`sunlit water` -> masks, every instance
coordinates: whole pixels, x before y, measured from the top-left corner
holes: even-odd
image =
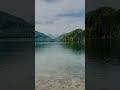
[[[70,43],[46,42],[38,42],[34,45],[36,45],[35,52],[35,80],[36,90],[84,90],[84,86],[85,82],[84,78],[85,76],[85,59],[84,46],[80,44]]]

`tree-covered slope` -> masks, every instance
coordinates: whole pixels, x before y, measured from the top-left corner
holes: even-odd
[[[35,40],[38,41],[43,42],[48,41],[52,41],[52,39],[48,36],[44,34],[37,31],[35,31]]]
[[[86,26],[86,37],[89,38],[120,38],[120,10],[117,10],[113,8],[107,7],[101,7],[103,8],[99,8],[86,14],[86,24],[85,22]]]
[[[0,11],[0,37],[3,38],[10,38],[25,37],[33,37],[34,35],[34,25],[31,24],[20,18],[9,14],[4,12]]]
[[[62,41],[67,42],[80,42],[85,40],[85,35],[84,30],[80,29],[77,29],[67,34],[63,37]]]

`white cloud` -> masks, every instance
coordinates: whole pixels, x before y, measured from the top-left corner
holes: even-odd
[[[68,12],[76,13],[81,11],[85,10],[85,0],[58,0],[58,3],[57,0],[52,0],[52,2],[46,2],[49,0],[45,1],[47,0],[36,0],[35,3],[35,12],[36,30],[40,31],[41,32],[48,34],[48,33],[55,34],[60,34],[69,32],[77,28],[83,28],[84,30],[85,23],[84,16],[80,17],[61,17],[58,15],[63,14],[64,14]],[[53,2],[54,1],[56,2]],[[46,23],[47,22],[49,23]]]

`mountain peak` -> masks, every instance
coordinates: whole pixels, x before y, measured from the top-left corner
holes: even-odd
[[[58,36],[59,35],[48,34],[47,36],[51,37],[52,39],[56,39]]]
[[[5,38],[19,38],[17,37],[23,38],[27,38],[28,37],[33,38],[34,36],[34,25],[33,25],[22,19],[18,17],[2,11],[0,11],[0,37]]]
[[[52,39],[48,36],[40,32],[36,31],[35,32],[35,37],[36,41],[42,41],[40,42],[45,41],[52,41]]]

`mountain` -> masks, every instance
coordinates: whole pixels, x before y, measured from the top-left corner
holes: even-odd
[[[48,36],[44,34],[37,31],[35,31],[35,41],[38,41],[43,42],[44,40],[44,42],[48,41],[52,41],[52,39]]]
[[[102,7],[100,8],[99,8],[93,11],[87,13],[85,19],[86,17],[86,32],[85,30],[86,34],[86,38],[120,38],[120,10],[117,10],[113,8],[109,7]]]
[[[62,41],[67,42],[81,42],[85,40],[85,35],[84,30],[80,29],[77,29],[67,34],[63,37]]]
[[[63,36],[67,35],[67,33],[65,34],[60,35],[57,39],[56,37],[56,41],[60,41],[65,37]]]
[[[23,37],[21,38],[28,37],[34,37],[34,25],[31,24],[20,18],[16,16],[11,15],[7,13],[0,11],[0,38],[17,38],[21,37],[19,38]]]
[[[85,37],[84,30],[80,29],[77,29],[73,31],[72,32],[60,35],[58,38],[54,39],[53,39],[46,35],[37,31],[35,31],[35,41],[42,42],[47,42],[56,41],[69,42],[80,42],[85,40]]]
[[[55,39],[59,36],[57,35],[47,34],[49,35],[46,35],[53,39]]]

